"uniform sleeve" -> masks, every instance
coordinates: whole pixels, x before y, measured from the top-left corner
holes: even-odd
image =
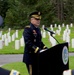
[[[37,52],[37,50],[40,50],[38,49],[40,48],[33,44],[33,43],[31,39],[31,35],[32,37],[31,32],[33,32],[29,29],[31,28],[25,28],[24,32],[23,33],[25,43],[29,49],[30,48],[31,48],[35,51],[33,52]]]

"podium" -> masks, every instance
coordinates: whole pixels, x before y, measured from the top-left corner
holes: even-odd
[[[52,47],[45,51],[41,51],[39,54],[38,59],[39,57],[38,64],[38,73],[39,71],[38,75],[62,75],[62,74],[64,70],[68,70],[69,68],[69,63],[68,50],[68,43],[61,43],[63,44],[59,44],[57,45]]]

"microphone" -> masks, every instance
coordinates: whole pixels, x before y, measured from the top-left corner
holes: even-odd
[[[50,30],[45,27],[44,30],[45,30],[51,33],[52,34],[56,34],[54,32]]]

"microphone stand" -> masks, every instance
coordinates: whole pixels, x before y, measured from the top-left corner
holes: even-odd
[[[49,34],[56,40],[58,44],[60,44],[56,38],[54,37],[53,37],[52,33]]]

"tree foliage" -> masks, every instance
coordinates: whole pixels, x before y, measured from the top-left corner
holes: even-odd
[[[1,6],[0,11],[0,16],[1,14],[4,18],[4,26],[6,27],[19,28],[23,28],[24,26],[29,24],[29,19],[28,17],[30,13],[34,11],[38,11],[42,12],[42,19],[41,24],[44,24],[48,26],[51,24],[57,23],[58,24],[65,23],[69,23],[73,22],[74,18],[74,12],[73,14],[74,10],[74,0],[69,1],[71,0],[0,0],[0,8]]]

